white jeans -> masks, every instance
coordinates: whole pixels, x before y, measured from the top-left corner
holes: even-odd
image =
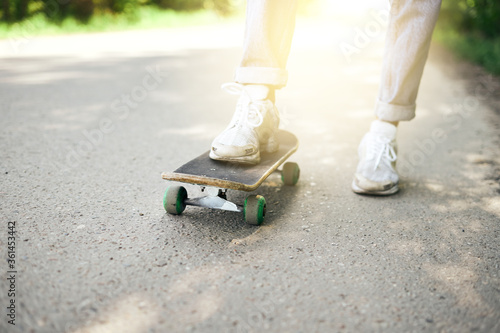
[[[385,52],[378,98],[375,108],[375,114],[379,119],[387,121],[396,121],[411,120],[415,115],[415,102],[430,44],[432,33],[437,20],[442,0],[392,0],[390,15],[385,47]],[[264,84],[280,88],[285,86],[288,78],[286,64],[289,53],[294,30],[297,0],[247,0],[247,14],[243,56],[240,66],[236,71],[235,81],[244,84]]]

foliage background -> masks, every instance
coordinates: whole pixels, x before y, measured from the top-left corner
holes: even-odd
[[[81,32],[90,31],[117,30],[125,28],[134,22],[143,21],[139,25],[133,26],[139,28],[152,26],[158,22],[180,22],[184,24],[206,22],[208,15],[202,16],[200,12],[216,13],[217,16],[229,16],[244,8],[245,0],[0,0],[0,39],[13,35],[53,33],[58,29],[67,32],[77,31]],[[481,65],[494,74],[500,74],[500,0],[444,0],[435,35],[436,39],[465,58]],[[304,5],[317,2],[321,0],[298,0]],[[185,13],[198,12],[190,17]]]
[[[2,3],[0,12],[2,21],[11,23],[21,21],[38,14],[43,13],[49,20],[57,22],[69,17],[75,18],[83,22],[88,21],[92,16],[107,13],[119,14],[124,13],[133,17],[139,7],[144,6],[153,6],[163,9],[184,10],[184,11],[204,9],[212,9],[223,15],[227,15],[231,13],[233,5],[233,0],[0,0]]]
[[[486,68],[489,72],[500,75],[500,1],[496,0],[444,0],[438,23],[436,34],[437,39],[463,57],[481,65]]]
[[[179,11],[190,11],[204,9],[216,10],[219,14],[227,15],[231,13],[236,4],[243,1],[231,0],[0,0],[1,4],[0,11],[0,19],[5,22],[17,22],[39,13],[44,13],[48,19],[57,21],[70,16],[83,20],[88,20],[91,16],[106,13],[129,13],[133,15],[134,10],[142,6],[154,6],[161,9],[171,9]],[[461,31],[477,33],[487,37],[497,37],[500,33],[500,1],[496,0],[444,0],[441,15],[443,21]]]

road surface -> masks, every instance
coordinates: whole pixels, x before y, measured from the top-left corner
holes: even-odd
[[[289,65],[289,85],[276,96],[284,127],[299,136],[301,146],[292,159],[301,165],[301,179],[297,187],[283,187],[277,175],[270,178],[257,192],[267,197],[268,213],[263,227],[248,227],[239,214],[188,207],[182,216],[166,216],[161,201],[167,183],[159,176],[208,149],[212,138],[225,127],[234,110],[235,98],[220,91],[220,84],[230,81],[241,54],[242,27],[230,23],[205,27],[36,38],[29,37],[0,41],[0,185],[0,252],[2,256],[0,287],[1,332],[363,332],[500,332],[500,81],[476,67],[458,60],[438,45],[433,45],[419,92],[417,118],[400,126],[398,137],[401,192],[387,198],[354,195],[349,188],[357,160],[356,147],[371,123],[383,49],[383,26],[362,43],[358,34],[377,22],[371,12],[351,22],[299,20]],[[245,193],[229,192],[230,199],[243,200]],[[349,54],[340,45],[356,46],[357,52]],[[9,231],[14,231],[15,246],[9,246]]]

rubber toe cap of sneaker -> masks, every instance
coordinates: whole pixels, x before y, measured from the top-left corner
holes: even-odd
[[[355,174],[355,176],[352,184],[352,188],[355,193],[367,194],[382,195],[387,195],[395,193],[399,190],[397,181],[396,183],[391,181],[379,182],[372,181],[366,178],[359,174]]]
[[[209,155],[211,159],[224,161],[228,161],[240,163],[253,164],[258,164],[260,161],[260,154],[259,150],[252,145],[240,146],[229,146],[221,144],[213,144]]]
[[[219,156],[230,157],[237,157],[250,156],[255,154],[258,150],[254,145],[236,146],[213,143],[212,145],[211,152],[212,152]]]

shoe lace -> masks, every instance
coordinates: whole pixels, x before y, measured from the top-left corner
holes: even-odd
[[[241,96],[245,97],[239,100],[237,107],[239,116],[236,120],[236,125],[244,125],[255,128],[260,126],[264,120],[264,116],[265,108],[262,102],[260,101],[253,100],[248,91],[246,90],[244,85],[233,82],[229,82],[231,83],[226,83],[221,86],[222,89],[230,94],[235,95]],[[257,119],[257,122],[252,120]]]
[[[375,156],[375,162],[373,170],[376,170],[380,164],[382,160],[388,161],[392,163],[392,162],[396,161],[397,157],[395,150],[391,142],[392,140],[388,138],[379,136],[375,136],[372,140],[372,144],[370,146],[371,153]]]

